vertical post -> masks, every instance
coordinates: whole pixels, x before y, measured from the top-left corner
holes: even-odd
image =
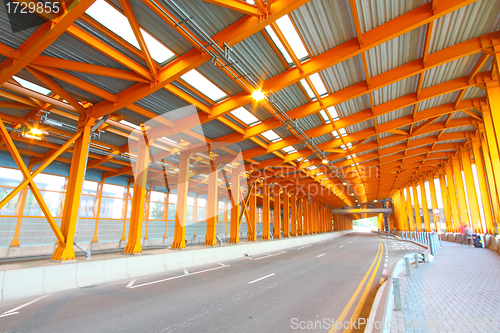
[[[283,222],[282,220],[283,225],[283,229],[284,237],[290,237],[290,210],[289,199],[289,195],[285,187],[283,190]]]
[[[303,226],[303,235],[307,235],[309,232],[308,223],[309,219],[308,210],[308,203],[307,205],[308,198],[305,196],[303,196],[301,200],[302,202]]]
[[[91,132],[91,122],[86,119],[81,119],[77,129],[83,133],[76,141],[74,145],[73,153],[67,187],[63,212],[62,213],[61,225],[60,229],[65,241],[63,242],[59,241],[56,249],[52,257],[52,260],[61,262],[75,259],[75,253],[73,247],[74,236],[79,214],[79,208],[84,178],[87,162]]]
[[[270,188],[269,184],[266,179],[263,181],[262,196],[262,200],[263,204],[262,209],[262,216],[263,232],[262,239],[270,239],[270,220],[269,222],[270,216],[269,212],[270,208],[270,200],[269,196]]]
[[[450,206],[451,210],[451,214],[453,222],[453,231],[459,231],[461,219],[460,218],[460,210],[458,201],[456,188],[454,183],[455,183],[453,175],[453,171],[450,157],[450,162],[445,164],[446,179],[447,183],[447,187],[449,194]]]
[[[230,233],[230,243],[239,243],[239,239],[240,219],[239,221],[240,214],[240,168],[234,168],[231,177],[231,191],[230,195],[231,203],[231,210]],[[243,206],[241,209],[244,209]],[[247,194],[250,195],[250,193]]]
[[[315,232],[313,225],[314,218],[313,217],[313,202],[312,200],[307,203],[308,222],[308,230],[309,234],[314,234]]]
[[[146,191],[149,157],[149,145],[144,142],[140,141],[138,149],[137,158],[132,201],[131,214],[129,228],[128,240],[124,252],[128,254],[137,254],[142,252],[141,240],[142,232],[142,228],[146,196]]]
[[[485,139],[484,132],[481,128],[482,124],[479,124],[479,135],[481,142],[481,146],[484,160],[484,164],[488,181],[488,187],[490,190],[491,201],[495,217],[495,230],[498,234],[498,223],[500,220],[500,198],[496,181],[496,176],[500,175],[500,173],[495,175],[493,168],[493,162],[491,159],[489,144]]]
[[[411,276],[411,269],[409,261],[409,258],[406,256],[404,257],[406,270],[407,276]]]
[[[425,227],[425,231],[428,232],[431,230],[430,227],[430,222],[428,204],[427,200],[425,187],[425,183],[424,179],[420,179],[419,181],[421,198],[422,200],[422,207],[424,223]]]
[[[185,151],[181,151],[179,160],[177,188],[177,198],[175,219],[174,238],[172,245],[172,248],[177,249],[186,248],[185,235],[188,191],[189,187],[189,171],[191,154]]]
[[[256,208],[257,197],[256,192],[257,184],[255,183],[254,185],[250,187],[248,206],[249,212],[249,217],[247,223],[248,242],[249,241],[256,241],[257,237],[257,206]]]
[[[92,241],[92,243],[97,243],[98,241],[97,234],[98,236],[98,230],[100,215],[100,209],[102,200],[102,196],[104,181],[104,177],[99,184],[99,188],[97,192],[97,196],[96,201],[97,199],[97,205],[95,206],[94,215],[96,219],[94,234]],[[128,205],[128,200],[126,200],[124,205]],[[128,192],[126,198],[128,199]]]
[[[420,206],[418,198],[417,183],[414,183],[412,187],[413,191],[413,197],[415,214],[415,218],[416,226],[418,231],[422,231],[422,223],[420,213]]]
[[[298,211],[297,216],[298,220],[297,222],[298,230],[296,231],[299,233],[297,234],[302,236],[304,234],[303,231],[303,226],[304,214],[303,205],[304,197],[300,197],[298,201]]]
[[[495,131],[496,140],[497,144],[500,144],[500,86],[498,86],[498,81],[487,85],[487,95],[488,103],[490,107],[491,121],[493,127]],[[496,61],[498,56],[498,52],[494,57],[494,62],[496,63],[496,67],[500,65],[500,61]]]
[[[484,129],[483,144],[483,151],[484,153],[484,148],[488,147],[488,154],[491,164],[493,175],[495,182],[495,187],[499,196],[500,201],[500,164],[499,143],[496,139],[496,132],[500,131],[500,127],[499,129],[498,126],[494,126],[491,113],[489,110],[483,110],[482,114],[483,116],[483,124],[479,124],[480,131]]]
[[[277,239],[281,238],[281,226],[280,222],[281,218],[281,205],[280,192],[280,188],[277,184],[274,188],[274,238]]]
[[[296,193],[292,193],[291,198],[291,204],[290,202],[291,208],[291,236],[297,236],[297,200]]]
[[[431,208],[433,212],[435,209],[439,209],[438,207],[436,193],[434,179],[434,175],[429,175],[428,179],[430,191],[431,203],[432,207]],[[434,220],[434,229],[437,230],[441,226],[438,226],[438,221]],[[434,214],[431,215],[434,217]]]
[[[477,193],[472,170],[470,156],[468,148],[462,148],[460,151],[466,184],[467,186],[467,192],[471,218],[471,225],[475,232],[483,233],[482,226],[477,197]],[[485,207],[484,206],[485,210],[489,207]]]
[[[415,223],[414,219],[412,203],[411,199],[411,195],[408,184],[405,189],[406,193],[406,204],[407,214],[409,222],[409,229],[410,231],[414,231],[415,229]]]
[[[210,246],[217,245],[216,234],[217,236],[217,222],[219,213],[218,210],[218,176],[219,174],[218,167],[213,160],[209,163],[211,164],[208,183],[207,208],[206,233],[205,245]]]
[[[145,208],[144,215],[146,220],[146,224],[145,231],[144,240],[147,240],[148,238],[149,219],[149,214],[151,201],[151,189],[147,190],[146,191],[145,204]]]
[[[497,193],[490,161],[489,159],[489,154],[487,150],[483,150],[483,154],[481,152],[481,142],[480,138],[473,138],[472,143],[475,162],[479,180],[481,193],[485,215],[488,232],[492,234],[497,232],[495,225],[498,223],[500,210]],[[484,155],[484,161],[483,160],[483,155]],[[484,153],[488,155],[487,157]]]
[[[469,216],[467,206],[465,191],[461,170],[459,157],[455,155],[452,158],[452,163],[453,173],[455,180],[455,185],[459,202],[460,208],[460,216],[462,222],[467,222],[470,226]]]
[[[448,232],[452,232],[453,230],[453,226],[451,216],[451,210],[449,201],[450,197],[446,183],[445,175],[444,174],[440,174],[439,176],[441,192],[441,195],[443,203],[444,214],[445,218],[446,230]]]

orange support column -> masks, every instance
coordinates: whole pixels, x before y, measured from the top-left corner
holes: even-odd
[[[497,145],[500,145],[500,87],[498,81],[495,82],[487,83],[487,97],[490,108],[491,119],[492,123],[495,133]],[[496,67],[500,65],[499,61],[494,61],[496,63]],[[500,57],[498,53],[493,57],[496,59],[496,57]]]
[[[291,208],[291,236],[296,236],[298,235],[297,230],[297,215],[298,217],[297,210],[297,198],[295,193],[294,192],[291,196],[291,204],[290,202]]]
[[[452,220],[452,215],[450,203],[450,195],[448,191],[448,188],[446,184],[446,179],[444,174],[440,174],[439,176],[441,192],[442,201],[443,201],[444,214],[445,218],[446,230],[448,232],[453,232],[454,230]]]
[[[457,198],[457,194],[456,190],[455,181],[453,175],[453,171],[451,163],[451,157],[450,162],[445,165],[446,179],[447,183],[447,187],[449,194],[450,205],[452,220],[453,231],[458,232],[460,229],[460,225],[461,221],[460,214],[459,202]]]
[[[133,192],[131,212],[128,239],[124,252],[128,254],[137,254],[142,252],[141,240],[142,234],[142,228],[146,198],[146,191],[149,157],[150,150],[148,145],[140,143],[138,148],[135,174]]]
[[[207,211],[207,215],[206,236],[205,245],[212,246],[216,245],[217,243],[216,237],[217,233],[217,221],[219,213],[218,212],[218,180],[219,176],[218,165],[215,165],[215,162],[211,161],[211,169],[209,174],[208,187]]]
[[[290,237],[290,212],[289,207],[290,209],[289,202],[289,195],[285,188],[283,191],[283,221],[282,219],[283,227],[284,237]]]
[[[475,184],[471,164],[471,159],[468,148],[462,148],[460,151],[466,184],[467,186],[467,192],[471,218],[472,219],[471,224],[474,231],[478,233],[483,233],[483,229],[481,221],[481,216],[479,210],[478,202],[478,198]]]
[[[254,186],[251,186],[249,190],[250,191],[249,195],[250,195],[248,203],[249,214],[249,218],[247,222],[248,241],[256,241],[257,239],[257,209],[256,205],[257,199],[257,194],[256,192],[257,184],[254,184]]]
[[[274,238],[277,239],[281,238],[281,210],[280,187],[276,185],[274,189]]]
[[[304,196],[301,199],[303,207],[302,209],[303,219],[303,235],[305,235],[309,234],[310,230],[309,229],[309,224],[308,203],[307,204],[308,198]]]
[[[269,198],[270,187],[266,180],[264,180],[262,190],[262,200],[263,204],[262,209],[262,216],[263,232],[262,239],[270,239],[270,196]]]
[[[404,189],[403,187],[400,191],[400,197],[402,216],[402,220],[403,218],[402,225],[402,230],[407,231],[409,230],[408,222],[408,218],[407,214],[406,205],[405,199],[403,191],[404,191]]]
[[[421,178],[418,183],[419,183],[420,187],[420,192],[422,203],[422,207],[424,223],[426,232],[430,232],[431,228],[430,227],[430,222],[428,205],[426,192],[425,187],[425,181]]]
[[[230,195],[231,203],[231,210],[230,233],[230,243],[239,243],[239,239],[240,219],[239,221],[240,213],[240,200],[241,202],[240,193],[240,177],[241,167],[237,167],[232,171],[231,180],[231,191]]]
[[[432,209],[433,213],[434,211],[435,209],[439,209],[438,207],[436,193],[435,185],[434,180],[434,175],[430,175],[428,178],[429,185],[430,191],[430,196],[432,208]],[[437,231],[440,226],[440,224],[438,227],[438,222],[434,220],[434,231],[435,229]],[[433,220],[434,218],[434,213],[433,214],[432,212]]]
[[[422,226],[422,224],[420,212],[420,206],[418,198],[417,184],[415,182],[412,186],[413,194],[413,200],[415,215],[415,219],[417,231],[423,231]]]
[[[486,176],[487,173],[481,152],[481,143],[479,138],[472,138],[472,144],[474,159],[478,176],[479,186],[481,193],[482,203],[486,221],[487,231],[488,233],[492,234],[496,232],[495,225],[494,223],[498,216],[498,210],[499,210],[496,190],[495,186],[488,191],[488,184]]]
[[[307,205],[308,221],[308,228],[309,234],[315,234],[314,225],[313,206],[313,200],[309,201]]]
[[[56,249],[52,257],[52,260],[61,262],[75,259],[75,254],[73,246],[75,231],[79,213],[79,208],[82,190],[87,163],[91,131],[91,127],[87,119],[82,119],[79,124],[79,130],[83,133],[76,141],[74,145],[70,171],[67,182],[66,193],[62,215],[60,230],[65,240],[64,242],[59,241]],[[140,244],[137,252],[141,252]]]
[[[483,116],[483,124],[479,124],[480,133],[484,134],[482,139],[483,147],[483,151],[484,153],[484,148],[488,147],[488,154],[491,164],[492,168],[493,176],[495,183],[496,190],[500,201],[500,149],[499,144],[496,139],[496,132],[500,130],[498,127],[494,127],[490,110],[483,110],[482,114]]]
[[[189,182],[189,165],[191,154],[181,151],[180,155],[177,188],[177,199],[175,219],[174,240],[171,248],[176,248],[178,249],[186,247],[185,238],[186,217],[187,207],[187,201]]]
[[[453,175],[455,179],[455,186],[460,209],[459,208],[461,221],[462,222],[466,223],[471,226],[469,222],[469,214],[466,199],[465,189],[462,176],[459,156],[453,156],[452,161]],[[457,228],[456,224],[454,228]]]
[[[414,231],[415,229],[415,224],[413,210],[411,196],[409,188],[409,186],[406,186],[405,190],[406,194],[406,206],[407,214],[409,222],[409,229],[410,231]]]
[[[28,187],[24,187],[24,188],[20,193],[20,195],[17,207],[17,220],[15,232],[14,237],[10,245],[10,247],[18,247],[20,246],[19,241],[19,237],[20,231],[23,215],[27,194]],[[28,170],[31,174],[33,166],[30,163]]]

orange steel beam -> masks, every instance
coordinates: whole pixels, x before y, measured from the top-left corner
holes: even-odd
[[[202,0],[209,3],[210,3],[230,9],[236,11],[243,13],[243,14],[257,16],[261,15],[257,6],[243,1],[233,0]]]
[[[139,83],[117,94],[115,103],[104,101],[97,104],[92,107],[92,115],[97,118],[116,111],[145,97],[151,94],[177,79],[185,73],[192,69],[197,67],[209,60],[210,56],[194,49],[161,68],[158,72],[158,81],[149,85]],[[258,17],[246,16],[226,28],[212,37],[222,48],[224,41],[227,45],[232,46],[245,39],[274,21],[299,7],[309,0],[300,0],[292,2],[280,0],[272,3],[271,8],[272,14],[262,20]]]
[[[54,41],[68,29],[76,20],[82,16],[89,7],[93,4],[94,0],[80,0],[61,16],[54,19],[54,20],[45,23],[36,30],[37,31],[16,50],[20,53],[18,59],[5,59],[0,66],[0,84],[4,83],[17,73],[24,68],[49,46]]]

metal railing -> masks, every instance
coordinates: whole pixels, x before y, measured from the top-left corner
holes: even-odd
[[[427,232],[409,231],[401,232],[401,238],[404,240],[410,240],[429,245],[429,248],[433,256],[438,252],[441,247],[441,240],[439,236],[436,232]]]

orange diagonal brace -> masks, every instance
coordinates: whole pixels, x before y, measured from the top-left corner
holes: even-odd
[[[252,15],[256,16],[260,15],[259,11],[255,5],[250,4],[243,1],[233,0],[202,0],[206,2],[207,2],[237,11],[247,15]]]
[[[42,196],[34,182],[32,177],[23,161],[21,156],[19,152],[15,146],[7,130],[4,125],[2,120],[0,118],[0,133],[7,147],[19,169],[22,173],[25,179],[28,183],[31,190],[36,200],[47,219],[49,224],[53,231],[58,241],[64,242],[64,237],[61,232]]]
[[[79,17],[83,15],[88,8],[92,5],[95,0],[79,0],[71,9],[61,16],[50,22],[47,22],[40,27],[36,32],[37,37],[28,39],[18,50],[20,54],[19,58],[15,61],[10,61],[4,65],[4,67],[0,69],[0,84],[5,82],[25,67],[49,46],[54,41],[67,30],[67,28],[75,22]]]

